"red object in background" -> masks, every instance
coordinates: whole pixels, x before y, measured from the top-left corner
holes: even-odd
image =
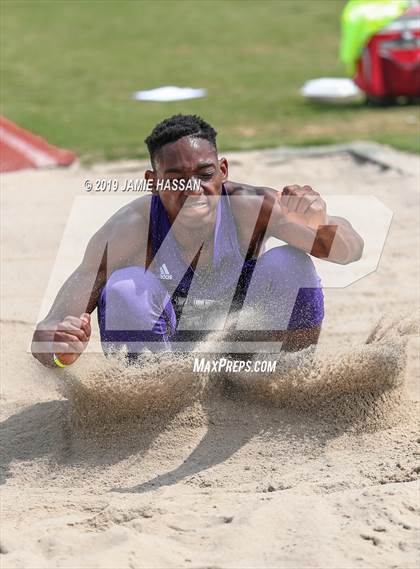
[[[76,158],[75,153],[52,146],[45,140],[24,129],[19,127],[14,123],[0,116],[0,172],[14,171],[29,168],[36,168],[60,166],[69,166]]]
[[[373,100],[384,101],[401,96],[414,97],[420,97],[420,7],[415,7],[408,10],[399,18],[372,36],[364,49],[361,57],[358,61],[356,75],[353,81]]]

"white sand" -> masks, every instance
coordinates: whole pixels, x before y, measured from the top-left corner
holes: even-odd
[[[283,356],[280,374],[269,377],[230,376],[234,389],[228,393],[220,376],[191,373],[191,357],[151,359],[139,371],[88,353],[65,373],[46,370],[25,353],[72,201],[81,192],[83,179],[103,176],[136,177],[143,164],[99,165],[89,171],[79,169],[9,174],[2,179],[3,198],[2,383],[3,438],[1,566],[5,568],[269,567],[300,568],[415,568],[420,561],[418,512],[419,436],[417,416],[419,407],[418,264],[419,184],[417,158],[374,145],[375,159],[393,166],[385,172],[372,163],[358,165],[347,153],[316,157],[287,156],[274,152],[235,153],[231,157],[231,178],[280,187],[289,183],[309,183],[324,194],[375,195],[395,214],[378,270],[348,288],[326,290],[326,319],[314,363],[300,355]]]

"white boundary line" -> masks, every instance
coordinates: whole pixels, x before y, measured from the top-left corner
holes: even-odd
[[[5,128],[0,126],[0,137],[6,145],[20,153],[28,159],[37,167],[55,166],[59,162],[44,151],[38,149],[30,143],[22,139],[18,136],[10,132]]]

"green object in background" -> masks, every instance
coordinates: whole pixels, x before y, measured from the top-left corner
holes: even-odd
[[[405,11],[409,4],[409,0],[349,0],[342,14],[342,33],[340,51],[340,55],[341,61],[345,64],[347,71],[350,76],[354,74],[356,66],[356,62],[360,55],[365,45],[372,36],[383,27],[398,17]]]

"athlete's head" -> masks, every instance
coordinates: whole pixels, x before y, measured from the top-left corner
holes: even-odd
[[[195,115],[185,115],[177,114],[157,124],[145,141],[149,150],[151,162],[153,170],[146,171],[146,178],[156,180],[188,180],[199,183],[200,191],[160,191],[160,198],[171,217],[176,217],[188,198],[191,198],[186,206],[192,211],[184,213],[197,221],[201,218],[211,215],[215,208],[215,200],[210,200],[211,196],[217,197],[221,192],[223,182],[227,181],[228,167],[226,159],[219,159],[217,151],[216,140],[217,134],[213,127],[201,118]],[[190,206],[194,201],[194,207]]]
[[[216,138],[217,134],[214,128],[200,117],[196,115],[186,115],[178,114],[165,119],[156,125],[149,136],[145,140],[149,153],[152,165],[154,168],[157,156],[163,147],[168,144],[173,143],[184,137],[188,137],[206,140],[214,149],[217,154]]]

